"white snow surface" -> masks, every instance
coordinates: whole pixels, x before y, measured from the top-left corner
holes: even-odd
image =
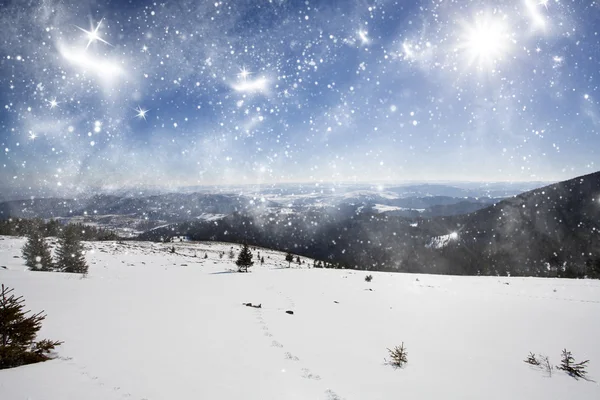
[[[415,211],[421,213],[425,211],[425,209],[415,209],[402,207],[386,205],[382,204],[374,204],[373,209],[378,213],[390,212],[397,211]]]
[[[447,246],[452,240],[456,240],[458,238],[458,234],[454,232],[449,234],[435,237],[433,237],[430,241],[425,247],[439,249]]]
[[[222,219],[226,217],[226,214],[220,214],[206,213],[202,213],[201,215],[196,217],[196,219],[198,219],[206,221],[217,221]]]
[[[228,252],[232,244],[187,242],[168,244],[132,242],[86,243],[90,272],[86,278],[73,274],[28,272],[20,255],[23,239],[0,236],[0,281],[25,297],[27,309],[48,313],[39,337],[65,341],[57,350],[57,358],[43,363],[0,371],[0,396],[1,400],[224,399],[541,399],[600,399],[600,281],[584,280],[490,277],[462,277],[370,272],[374,280],[367,284],[364,271],[309,269],[311,262],[288,269],[282,253],[257,248],[267,262],[253,266],[248,274],[230,272],[235,266],[226,254],[221,260],[219,251]],[[523,362],[530,351],[547,355],[556,366],[563,348],[570,349],[577,360],[589,359],[588,380],[577,380],[556,369],[551,376]],[[385,364],[386,350],[403,342],[408,352],[408,364],[399,370]],[[262,303],[261,310],[244,306],[242,302]],[[167,251],[171,245],[177,249],[174,255]]]

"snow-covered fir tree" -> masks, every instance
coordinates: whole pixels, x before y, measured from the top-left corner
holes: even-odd
[[[239,272],[247,272],[249,267],[251,267],[254,263],[252,260],[253,256],[250,250],[248,244],[244,243],[240,252],[237,259],[236,263]]]
[[[22,250],[23,257],[25,258],[25,264],[33,271],[49,271],[53,269],[53,264],[49,246],[41,232],[37,226],[32,227],[27,236],[27,241]]]
[[[57,258],[56,267],[58,271],[65,272],[86,274],[88,270],[88,266],[86,263],[84,250],[80,240],[80,234],[76,227],[70,225],[65,227],[59,239],[59,246],[56,251]]]

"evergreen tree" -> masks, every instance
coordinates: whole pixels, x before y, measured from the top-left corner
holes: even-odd
[[[236,264],[238,267],[238,272],[248,272],[248,268],[252,266],[254,263],[252,260],[253,256],[247,244],[244,243],[240,252],[237,259]]]
[[[45,236],[51,236],[55,237],[59,235],[60,229],[60,222],[57,220],[51,219],[45,226]]]
[[[70,225],[65,227],[59,239],[59,246],[56,251],[57,259],[56,267],[60,272],[79,273],[86,274],[88,270],[84,254],[84,250],[76,227]]]
[[[566,372],[572,376],[578,378],[582,378],[586,375],[587,371],[585,370],[589,361],[590,360],[581,361],[583,362],[576,363],[573,356],[571,352],[564,349],[562,355],[561,365],[557,367],[557,368]]]
[[[288,267],[292,266],[291,265],[291,261],[292,262],[294,258],[292,254],[289,251],[286,255],[285,259],[288,263]]]
[[[25,311],[22,297],[16,297],[12,294],[13,290],[1,284],[0,295],[0,369],[4,369],[37,362],[44,361],[50,358],[48,353],[62,342],[46,340],[35,342],[36,336],[41,327],[41,323],[46,317],[42,312],[27,316],[30,311]]]
[[[53,268],[53,264],[49,246],[37,226],[31,228],[27,237],[27,241],[22,250],[23,257],[25,258],[25,263],[32,271],[36,271],[40,270],[45,271],[51,271]]]

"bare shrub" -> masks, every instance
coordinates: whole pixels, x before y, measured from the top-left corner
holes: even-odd
[[[537,359],[535,354],[531,352],[530,353],[526,359],[523,361],[527,363],[535,366],[539,366],[540,365],[540,361]]]
[[[554,368],[550,362],[548,356],[539,355],[540,359],[540,366],[548,375],[548,377],[551,377],[553,368]]]
[[[524,362],[529,364],[533,366],[542,371],[545,371],[550,378],[552,375],[552,371],[554,367],[552,365],[549,360],[549,357],[541,354],[537,355],[531,352],[524,361]]]

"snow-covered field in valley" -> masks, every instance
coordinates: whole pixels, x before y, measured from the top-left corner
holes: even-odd
[[[288,269],[282,253],[260,249],[266,264],[256,263],[248,274],[230,272],[236,267],[227,254],[232,245],[220,243],[175,243],[176,254],[168,251],[170,245],[135,242],[86,243],[90,273],[85,279],[75,274],[28,272],[21,257],[22,238],[0,237],[0,281],[25,297],[27,309],[48,313],[39,337],[62,341],[56,360],[0,371],[0,400],[225,399],[491,399],[600,399],[600,281],[526,278],[437,276],[372,272],[373,281],[367,284],[364,271],[311,269],[312,261]],[[576,380],[556,368],[551,375],[522,362],[530,352],[545,354],[558,366],[563,347],[571,351],[577,361],[589,359],[588,380]],[[388,349],[403,342],[408,351],[408,363],[400,370],[384,363]],[[244,306],[245,301],[263,305],[261,309]]]

